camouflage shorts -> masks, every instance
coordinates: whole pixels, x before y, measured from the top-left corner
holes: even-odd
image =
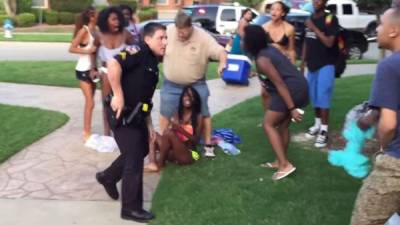
[[[382,225],[391,217],[393,213],[400,211],[400,159],[395,158],[384,154],[377,156],[373,171],[371,173],[364,181],[362,186],[358,194],[350,225]]]

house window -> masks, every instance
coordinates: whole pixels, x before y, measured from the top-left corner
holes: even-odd
[[[352,15],[353,13],[353,9],[351,4],[343,4],[343,15]]]

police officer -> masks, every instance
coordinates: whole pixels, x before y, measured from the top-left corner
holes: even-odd
[[[155,217],[152,213],[143,209],[143,161],[148,152],[148,136],[154,134],[150,116],[151,102],[158,80],[158,59],[164,55],[167,42],[166,29],[163,25],[156,23],[148,23],[143,30],[143,42],[139,44],[135,50],[127,49],[121,52],[108,62],[108,76],[112,89],[113,96],[111,98],[109,114],[110,122],[115,125],[112,129],[121,153],[119,157],[105,170],[96,174],[97,181],[102,184],[110,197],[116,200],[119,196],[116,184],[122,178],[122,201],[121,218],[141,222],[147,222]]]

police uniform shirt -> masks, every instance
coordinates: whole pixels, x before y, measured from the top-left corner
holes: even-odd
[[[129,107],[134,108],[139,102],[150,103],[151,101],[157,85],[159,72],[158,67],[159,60],[153,53],[149,47],[146,44],[142,43],[132,49],[128,48],[120,52],[115,58],[120,65],[122,70],[121,79],[121,84],[125,101],[125,105]]]

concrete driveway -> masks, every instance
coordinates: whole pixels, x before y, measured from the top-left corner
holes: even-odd
[[[111,163],[118,153],[99,153],[84,147],[81,141],[83,98],[80,90],[76,88],[68,88],[4,83],[0,83],[0,103],[36,107],[65,112],[70,118],[67,124],[26,148],[0,165],[0,225],[24,225],[28,224],[47,225],[84,225],[95,224],[100,225],[121,224],[133,224],[135,223],[119,220],[119,207],[118,201],[111,201],[102,187],[93,179],[96,171],[102,170]],[[211,96],[209,103],[211,113],[215,114],[259,94],[260,86],[257,78],[252,78],[248,87],[228,86],[218,79],[207,82],[210,88]],[[146,173],[144,177],[144,193],[145,207],[149,209],[153,195],[160,177],[159,173]],[[93,121],[93,130],[96,134],[102,131],[100,100],[98,95]],[[159,91],[157,91],[153,100],[155,105],[152,115],[155,127],[158,127]],[[218,163],[217,159],[209,163]],[[19,216],[22,209],[23,217]]]

